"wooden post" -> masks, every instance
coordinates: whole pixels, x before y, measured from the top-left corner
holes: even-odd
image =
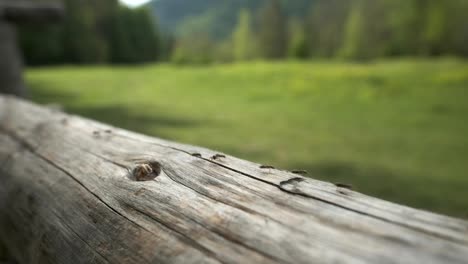
[[[14,94],[18,96],[26,96],[26,91],[22,77],[22,64],[17,47],[16,33],[13,25],[9,22],[4,21],[0,20],[0,92],[8,94]]]
[[[344,185],[335,185],[246,161],[210,150],[141,135],[82,118],[45,108],[11,97],[0,97],[0,239],[20,263],[466,263],[468,259],[468,223],[462,220],[409,208],[363,195],[349,189]]]
[[[16,33],[14,23],[41,23],[59,20],[63,12],[61,5],[55,4],[44,4],[18,0],[13,1],[7,0],[0,0],[0,93],[17,95],[23,97],[27,96],[27,91],[22,77],[23,65],[17,42]]]

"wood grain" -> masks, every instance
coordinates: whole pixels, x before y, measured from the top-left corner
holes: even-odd
[[[82,118],[45,108],[11,97],[0,97],[0,238],[20,263],[468,263],[468,222],[398,205],[360,194],[351,190],[276,169],[267,168],[214,151],[141,135]],[[148,180],[137,181],[133,175],[135,168],[150,162],[159,162],[162,172]]]

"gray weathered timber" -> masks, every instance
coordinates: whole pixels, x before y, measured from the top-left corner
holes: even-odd
[[[324,182],[318,181],[275,169],[261,169],[260,165],[228,156],[211,158],[220,152],[158,139],[126,131],[86,119],[45,108],[11,97],[0,97],[0,239],[20,263],[468,263],[468,222],[393,204]],[[136,181],[132,174],[134,168],[148,161],[158,161],[161,165],[161,174],[151,181]]]
[[[19,51],[18,52],[16,33],[14,26],[9,22],[0,19],[0,93],[13,94],[19,96],[26,96],[26,91],[22,75],[23,66]]]

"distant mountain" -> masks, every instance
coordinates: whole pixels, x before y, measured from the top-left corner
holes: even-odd
[[[153,0],[150,4],[159,22],[159,26],[166,32],[172,33],[179,36],[191,33],[201,32],[205,32],[216,38],[224,38],[230,34],[237,21],[239,11],[244,8],[251,10],[254,21],[259,9],[263,4],[265,0]],[[290,16],[304,16],[307,12],[311,3],[314,0],[282,0],[285,13]]]

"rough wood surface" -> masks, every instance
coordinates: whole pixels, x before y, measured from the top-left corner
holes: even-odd
[[[34,105],[11,97],[0,97],[0,238],[20,263],[468,263],[468,222],[386,202],[326,182],[322,182],[235,158],[215,151],[176,143],[141,135]],[[139,181],[134,177],[135,168],[149,161],[161,164],[161,173],[155,179]]]

